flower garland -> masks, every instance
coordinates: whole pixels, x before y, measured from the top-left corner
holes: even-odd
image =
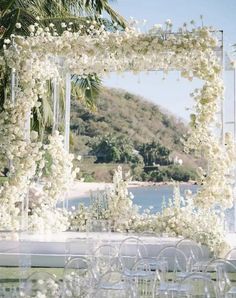
[[[131,27],[127,28],[124,32],[107,32],[103,26],[98,27],[95,21],[92,21],[87,35],[82,35],[82,28],[76,32],[72,32],[69,25],[60,37],[53,28],[40,28],[38,24],[30,26],[31,36],[26,38],[19,36],[14,36],[14,43],[6,42],[4,58],[0,62],[17,71],[19,79],[19,85],[16,91],[16,103],[14,104],[7,98],[4,109],[0,116],[0,136],[3,141],[1,148],[1,153],[13,161],[10,176],[0,192],[0,201],[8,206],[9,214],[14,211],[19,215],[17,211],[16,202],[22,202],[39,167],[41,173],[45,149],[37,139],[28,142],[25,137],[25,124],[33,107],[39,105],[38,99],[46,96],[46,81],[51,79],[60,77],[57,62],[62,60],[68,72],[84,76],[91,73],[104,75],[111,71],[122,72],[128,69],[134,72],[161,69],[166,73],[173,68],[181,71],[181,76],[191,80],[194,76],[204,81],[203,87],[193,92],[193,96],[196,102],[195,112],[192,116],[190,136],[186,144],[186,150],[193,150],[202,154],[208,162],[209,172],[205,173],[200,169],[200,181],[203,186],[195,198],[196,203],[202,208],[210,208],[216,203],[225,208],[231,206],[233,199],[229,177],[235,158],[235,151],[232,141],[226,135],[226,146],[222,146],[221,142],[214,135],[212,129],[215,123],[220,99],[223,93],[223,84],[220,76],[221,68],[214,52],[217,42],[212,33],[210,28],[203,27],[195,29],[190,32],[185,29],[178,34],[171,34],[169,26],[166,31],[157,26],[152,29],[147,34],[143,34]],[[45,188],[45,205],[54,207],[59,195],[59,189],[64,191],[65,187],[64,183],[66,175],[71,172],[71,157],[64,156],[62,161],[58,154],[53,159],[52,180],[47,182]],[[52,152],[60,148],[52,138],[53,145],[46,148]],[[65,168],[62,164],[63,159],[68,166],[68,172],[64,173]],[[59,187],[62,181],[63,187]]]
[[[224,216],[211,209],[206,210],[204,209],[197,209],[193,198],[190,191],[186,191],[185,197],[181,197],[179,187],[177,183],[174,188],[173,198],[169,198],[168,206],[163,206],[162,212],[152,215],[148,213],[142,215],[138,215],[132,223],[134,231],[138,232],[147,231],[153,231],[161,235],[164,233],[174,237],[182,236],[189,239],[192,239],[202,244],[206,244],[213,253],[218,256],[229,249],[228,245],[225,240],[224,223]]]
[[[124,177],[122,173],[122,168],[118,167],[114,174],[113,185],[102,193],[104,203],[102,207],[102,213],[98,212],[96,202],[87,207],[82,204],[70,214],[70,229],[76,231],[87,231],[89,220],[94,219],[105,220],[109,221],[110,229],[117,232],[125,232],[129,231],[138,233],[146,231],[152,231],[160,235],[165,234],[175,237],[182,236],[191,239],[208,246],[211,251],[218,256],[227,250],[228,246],[225,240],[224,224],[224,216],[214,210],[208,209],[209,210],[196,208],[196,202],[193,198],[191,191],[186,191],[185,197],[181,197],[178,183],[174,185],[173,197],[169,199],[167,207],[164,203],[161,213],[151,214],[150,209],[145,210],[141,215],[138,211],[138,206],[133,204],[132,195],[127,188],[128,186],[129,176]],[[100,198],[96,197],[99,204]]]

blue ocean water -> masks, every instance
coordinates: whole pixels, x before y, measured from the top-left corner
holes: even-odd
[[[133,203],[139,206],[140,206],[140,211],[142,211],[152,206],[151,212],[154,213],[161,211],[162,204],[164,199],[168,203],[168,199],[173,197],[173,187],[169,185],[161,185],[157,186],[135,187],[129,188],[129,191],[133,194],[134,198],[133,199]],[[89,197],[79,197],[81,198],[70,200],[68,203],[70,208],[73,206],[77,206],[78,204],[83,203],[87,207],[90,203]],[[189,189],[194,193],[196,193],[198,186],[189,184],[184,184],[180,185],[180,191],[181,195],[184,195],[184,192],[188,189]]]

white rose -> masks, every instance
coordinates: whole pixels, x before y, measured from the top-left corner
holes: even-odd
[[[32,34],[35,30],[35,26],[34,25],[30,25],[28,28],[28,29]]]
[[[16,25],[15,25],[17,29],[20,29],[22,27],[21,23],[16,23]]]

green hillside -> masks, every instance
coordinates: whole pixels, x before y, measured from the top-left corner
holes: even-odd
[[[75,100],[72,103],[71,120],[72,142],[72,151],[83,156],[83,160],[80,166],[84,175],[91,180],[109,180],[111,175],[112,169],[119,163],[125,163],[127,167],[135,168],[139,162],[138,173],[135,178],[142,180],[144,179],[149,180],[148,177],[140,176],[145,165],[145,171],[149,172],[148,166],[152,164],[141,164],[138,160],[134,161],[128,157],[120,157],[124,151],[131,150],[137,155],[140,151],[143,144],[154,142],[160,144],[159,153],[164,147],[168,152],[168,159],[172,160],[176,156],[184,161],[181,169],[193,169],[196,163],[193,157],[184,154],[181,139],[187,131],[186,125],[179,119],[165,111],[158,106],[151,103],[141,97],[122,90],[103,88],[97,100],[97,110],[92,112],[85,108],[84,105]],[[116,142],[116,146],[121,146],[115,154],[119,156],[110,161],[109,164],[104,164],[104,161],[99,160],[97,152],[102,152],[93,144],[100,142],[103,137],[107,137],[110,142]],[[168,161],[162,164],[162,170],[167,171]],[[163,162],[163,159],[158,158],[154,160]],[[157,168],[150,168],[151,172]],[[104,173],[107,167],[107,174]],[[170,164],[169,167],[175,167]]]

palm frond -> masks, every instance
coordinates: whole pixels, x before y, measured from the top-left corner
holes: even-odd
[[[4,15],[0,20],[0,26],[2,26],[6,29],[1,39],[2,39],[2,45],[4,39],[10,37],[11,34],[15,33],[16,27],[16,23],[19,22],[21,23],[22,27],[19,32],[16,33],[23,35],[28,35],[29,33],[28,26],[36,22],[36,19],[29,13],[25,10],[21,8],[17,8]]]
[[[114,22],[115,22],[123,28],[126,28],[127,26],[127,21],[120,15],[114,10],[112,9],[110,5],[109,6],[107,2],[106,2],[104,6],[104,9],[108,14]]]
[[[1,1],[0,2],[0,7],[1,13],[1,17],[3,17],[14,4],[17,1],[15,0],[3,0]]]
[[[42,116],[43,114],[43,124],[45,127],[48,126],[52,125],[53,119],[53,113],[52,108],[48,99],[44,97],[42,101],[41,110]]]
[[[96,100],[100,92],[102,83],[101,79],[95,74],[91,74],[84,78],[82,78],[74,75],[72,78],[73,87],[72,90],[74,95],[76,95],[78,100],[82,99],[85,103],[88,108],[95,110],[96,108]]]
[[[85,0],[85,8],[91,8],[95,15],[96,16],[101,15],[103,11],[107,11],[105,12],[110,16],[111,20],[119,25],[123,28],[127,27],[127,23],[125,19],[120,15],[109,5],[108,0]]]

